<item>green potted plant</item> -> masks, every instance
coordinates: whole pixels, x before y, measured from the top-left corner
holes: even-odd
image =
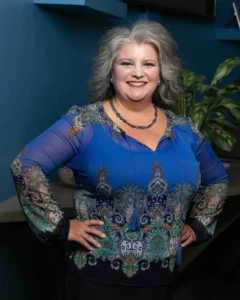
[[[195,127],[205,134],[210,143],[225,151],[231,151],[236,143],[236,138],[235,131],[237,130],[240,123],[240,101],[229,98],[234,94],[240,93],[240,81],[237,81],[231,84],[226,85],[222,84],[223,79],[236,67],[240,64],[240,57],[228,58],[221,64],[219,65],[213,78],[210,84],[205,84],[206,77],[187,70],[182,70],[181,76],[182,88],[182,92],[179,97],[178,106],[178,114],[187,115],[191,118]]]

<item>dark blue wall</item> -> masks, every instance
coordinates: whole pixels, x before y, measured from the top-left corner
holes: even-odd
[[[1,94],[0,103],[2,110],[0,121],[1,134],[0,171],[0,202],[14,195],[15,191],[9,169],[10,163],[23,146],[49,126],[53,122],[73,104],[85,104],[89,101],[88,86],[88,80],[90,76],[92,65],[92,58],[97,54],[97,43],[100,37],[112,23],[111,19],[95,18],[59,12],[54,10],[39,8],[30,0],[0,0],[0,80]]]
[[[190,16],[184,16],[171,13],[162,13],[150,11],[148,15],[149,19],[157,21],[163,24],[171,32],[179,47],[180,54],[183,60],[183,66],[186,68],[203,75],[212,78],[218,65],[223,62],[227,58],[240,55],[240,41],[221,41],[216,39],[216,33],[215,31],[216,27],[222,27],[231,19],[233,15],[232,0],[217,0],[216,18],[212,19]],[[234,71],[233,77],[240,74],[239,68],[238,70]],[[237,28],[237,22],[235,21],[232,26]],[[240,5],[240,0],[234,1]]]
[[[87,103],[89,99],[88,88],[88,81],[92,67],[92,59],[97,52],[97,44],[100,37],[108,27],[113,25],[126,24],[140,18],[146,18],[158,21],[167,27],[177,42],[186,67],[203,75],[212,76],[217,66],[226,58],[239,55],[240,51],[239,43],[225,42],[216,40],[215,33],[216,22],[199,18],[180,16],[176,16],[169,13],[158,13],[151,9],[142,15],[142,7],[130,6],[127,19],[116,19],[109,17],[92,18],[78,14],[71,14],[38,7],[30,0],[0,0],[0,80],[1,94],[0,103],[2,110],[0,121],[1,132],[0,173],[0,202],[15,194],[15,191],[9,169],[10,163],[23,146],[45,129],[72,105],[77,104],[81,105]],[[231,10],[220,9],[219,15],[227,14],[226,19],[230,18]],[[226,2],[231,6],[231,0],[217,0]]]

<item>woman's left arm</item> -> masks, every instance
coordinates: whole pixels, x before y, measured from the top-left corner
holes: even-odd
[[[201,137],[197,136],[196,158],[199,161],[201,177],[201,184],[195,196],[191,210],[186,221],[186,223],[194,232],[196,236],[196,242],[201,242],[209,240],[213,236],[215,229],[218,217],[222,210],[228,193],[228,179],[226,171],[222,163],[213,150],[206,138],[202,136]]]

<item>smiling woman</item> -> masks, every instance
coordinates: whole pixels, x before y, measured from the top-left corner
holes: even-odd
[[[194,242],[204,242],[212,237],[218,216],[222,210],[227,193],[227,176],[223,166],[202,133],[195,128],[189,118],[176,116],[170,109],[179,90],[178,80],[180,64],[176,52],[176,46],[171,36],[163,26],[157,23],[148,21],[140,21],[128,27],[116,27],[107,32],[101,40],[99,54],[95,61],[95,72],[91,81],[92,103],[83,107],[74,106],[47,130],[27,145],[14,160],[11,167],[21,205],[30,226],[42,242],[53,243],[67,243],[67,259],[65,279],[61,286],[61,299],[72,299],[91,300],[105,297],[129,300],[135,298],[139,300],[157,296],[162,300],[171,299],[171,285],[175,279],[176,266],[181,264],[181,249]],[[70,221],[52,194],[46,176],[61,165],[65,165],[73,171],[76,188],[74,199],[76,218]]]
[[[101,38],[100,45],[100,50],[98,55],[95,60],[95,70],[94,75],[90,82],[90,89],[92,97],[91,102],[96,102],[111,98],[115,95],[115,90],[111,83],[112,71],[119,59],[127,59],[121,62],[126,66],[140,68],[131,59],[131,50],[135,50],[135,59],[140,54],[142,60],[146,60],[144,63],[144,69],[153,65],[159,71],[158,75],[161,80],[161,84],[155,89],[152,100],[160,107],[164,107],[169,108],[169,105],[174,105],[177,96],[180,91],[179,82],[179,74],[181,63],[177,53],[177,47],[175,42],[168,31],[160,23],[145,21],[141,21],[135,23],[131,28],[125,27],[116,27],[111,29]],[[119,55],[123,55],[125,51],[128,56],[119,58]],[[145,51],[150,52],[146,53],[149,57],[143,57]]]
[[[112,82],[114,86],[115,94],[115,99],[118,99],[120,101],[145,101],[146,104],[152,103],[152,97],[157,87],[160,82],[160,70],[157,51],[150,45],[143,43],[138,43],[134,42],[125,45],[120,48],[115,62],[113,66],[112,75]]]
[[[153,95],[155,91],[160,83],[160,66],[158,54],[154,47],[145,43],[134,42],[123,45],[118,51],[114,62],[111,74],[111,80],[115,93],[114,99],[110,101],[104,101],[103,103],[105,110],[112,120],[125,131],[129,135],[144,143],[152,149],[156,149],[158,143],[166,128],[166,119],[164,114],[152,101]],[[140,131],[137,129],[145,129],[144,131]]]

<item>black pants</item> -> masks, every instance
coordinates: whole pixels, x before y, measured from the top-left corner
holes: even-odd
[[[127,286],[111,285],[94,282],[87,280],[81,278],[69,272],[68,272],[65,277],[63,285],[62,284],[59,300],[94,300],[98,299],[113,300],[145,300],[157,298],[159,300],[172,300],[172,290],[170,286],[152,287],[139,287]]]

